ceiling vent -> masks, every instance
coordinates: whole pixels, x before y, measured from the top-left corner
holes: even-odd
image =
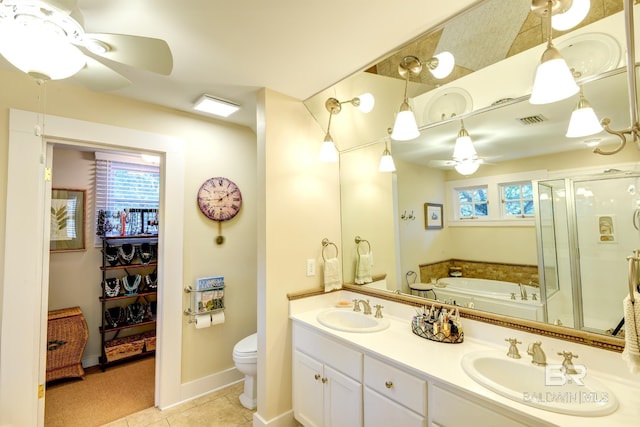
[[[544,116],[540,115],[533,115],[535,116],[530,116],[516,119],[521,123],[521,124],[526,126],[538,124],[547,121],[547,120]]]

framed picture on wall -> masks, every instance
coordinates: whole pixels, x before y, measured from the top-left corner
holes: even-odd
[[[425,219],[425,229],[443,229],[443,204],[428,203],[424,203]]]
[[[86,201],[86,190],[76,189],[52,189],[50,217],[50,251],[76,251],[85,250],[85,223]]]

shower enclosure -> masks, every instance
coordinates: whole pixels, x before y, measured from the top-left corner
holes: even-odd
[[[592,332],[611,333],[619,324],[623,316],[622,301],[628,292],[628,264],[627,257],[640,247],[640,233],[637,222],[640,203],[640,173],[613,170],[602,174],[576,178],[548,179],[534,182],[534,191],[537,204],[536,220],[540,284],[546,311],[546,321]]]

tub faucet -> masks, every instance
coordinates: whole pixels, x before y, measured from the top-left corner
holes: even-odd
[[[361,311],[360,307],[360,303],[362,303],[363,308],[362,312],[366,315],[372,314],[371,307],[369,303],[369,300],[365,300],[361,299],[360,300],[356,299],[354,301],[354,307],[353,311],[357,312]]]
[[[527,354],[532,356],[532,364],[539,366],[547,366],[546,360],[546,356],[544,352],[541,347],[541,342],[537,341],[530,344],[527,351]]]
[[[519,283],[520,288],[521,298],[523,300],[528,300],[528,298],[526,290],[525,285],[521,283]]]

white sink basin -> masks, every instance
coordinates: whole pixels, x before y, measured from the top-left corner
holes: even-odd
[[[390,323],[388,319],[384,318],[376,318],[372,315],[365,315],[361,312],[356,312],[347,308],[336,308],[326,310],[318,314],[317,319],[324,326],[340,331],[366,333],[381,331],[389,327]]]
[[[523,355],[521,359],[514,359],[507,357],[505,352],[494,351],[470,353],[462,358],[462,368],[471,378],[483,386],[503,396],[518,402],[541,409],[564,414],[583,416],[603,416],[614,412],[618,406],[617,400],[611,390],[599,381],[588,374],[588,366],[584,372],[577,363],[575,365],[580,374],[575,376],[564,375],[558,365],[549,365],[545,368],[531,364],[530,357]]]

